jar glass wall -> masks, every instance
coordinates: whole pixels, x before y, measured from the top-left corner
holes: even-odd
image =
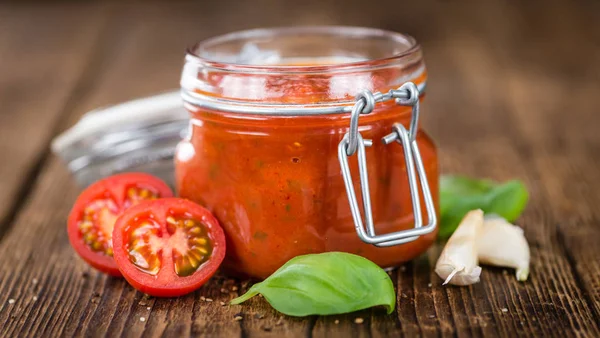
[[[417,256],[429,247],[435,238],[435,232],[403,245],[381,248],[362,242],[356,233],[337,156],[338,144],[348,130],[350,117],[347,113],[315,113],[353,104],[356,94],[363,90],[386,92],[410,80],[423,88],[427,77],[420,48],[412,38],[400,34],[371,29],[340,27],[306,27],[247,31],[210,39],[189,49],[182,77],[182,87],[191,119],[189,136],[178,145],[176,156],[176,180],[179,194],[203,205],[213,212],[225,230],[227,238],[227,256],[223,267],[230,272],[264,279],[293,256],[329,251],[344,251],[364,256],[383,267],[396,266]],[[385,145],[377,141],[390,132],[394,122],[409,126],[411,109],[390,101],[378,104],[372,113],[360,117],[359,131],[365,139],[377,140],[366,152],[375,228],[379,234],[413,228],[412,206],[402,147]],[[434,201],[437,206],[438,170],[436,150],[432,141],[421,128],[417,138]],[[359,187],[356,158],[350,158],[350,166]]]

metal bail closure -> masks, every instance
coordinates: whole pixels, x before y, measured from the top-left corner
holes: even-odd
[[[338,150],[338,156],[353,218],[357,234],[362,241],[380,247],[384,247],[407,243],[416,240],[419,236],[430,233],[435,230],[437,222],[434,205],[426,174],[416,139],[418,127],[419,109],[419,92],[414,83],[410,82],[404,84],[396,90],[390,90],[387,94],[373,93],[366,91],[360,93],[352,110],[350,130],[339,143]],[[393,132],[382,139],[384,144],[390,144],[396,141],[403,147],[412,202],[414,217],[414,228],[381,235],[375,233],[368,180],[367,164],[365,148],[372,145],[372,141],[363,139],[358,129],[358,118],[360,114],[367,114],[372,111],[376,102],[383,102],[394,98],[397,104],[401,105],[412,106],[412,117],[409,131],[400,123],[393,124]],[[363,225],[363,220],[355,192],[348,160],[355,152],[358,152],[358,164],[363,208],[365,215]],[[423,226],[423,216],[421,210],[419,189],[416,176],[417,172],[424,199],[428,221],[427,225]]]

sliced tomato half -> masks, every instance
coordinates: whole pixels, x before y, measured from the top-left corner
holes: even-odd
[[[126,173],[108,177],[94,183],[85,189],[78,197],[69,215],[67,226],[69,239],[76,252],[91,266],[110,275],[122,276],[113,258],[112,233],[115,222],[119,215],[125,210],[145,200],[152,200],[164,197],[172,197],[173,193],[167,184],[158,178],[144,173]]]
[[[224,232],[215,218],[209,211],[197,204],[185,199],[177,198],[165,198],[141,203],[128,209],[118,218],[113,231],[114,258],[122,274],[131,285],[142,292],[159,297],[173,297],[187,294],[201,287],[217,270],[224,258],[226,249]]]

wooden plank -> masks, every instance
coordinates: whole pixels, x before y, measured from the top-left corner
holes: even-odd
[[[541,14],[549,23],[553,13],[519,11],[499,3],[483,6],[436,3],[435,9],[419,3],[413,7],[418,16],[433,16],[426,28],[417,28],[429,62],[432,86],[424,112],[424,122],[440,145],[443,171],[505,179],[516,177],[524,180],[532,192],[532,201],[522,221],[532,247],[532,276],[528,283],[517,283],[511,271],[505,274],[502,269],[485,269],[480,283],[467,288],[441,287],[439,278],[432,272],[440,247],[392,274],[398,289],[398,308],[392,316],[385,316],[379,308],[346,315],[297,319],[281,316],[259,297],[242,306],[221,306],[250,286],[246,282],[219,277],[194,293],[177,299],[148,299],[118,279],[107,277],[88,268],[69,247],[63,223],[79,190],[60,162],[54,158],[45,161],[36,182],[0,246],[0,336],[122,335],[133,336],[411,336],[580,336],[598,336],[597,276],[584,276],[584,270],[597,271],[596,250],[577,248],[580,243],[595,243],[597,216],[594,182],[598,182],[597,164],[598,140],[593,123],[600,120],[592,111],[597,102],[588,100],[598,89],[591,75],[577,95],[580,112],[563,124],[566,99],[560,95],[565,72],[558,71],[548,77],[522,70],[533,65],[519,64],[531,51],[517,48],[524,41],[533,41],[539,49],[550,50],[543,42],[553,31],[534,20]],[[313,8],[288,7],[278,3],[268,10],[244,4],[225,22],[215,12],[230,5],[198,5],[190,4],[139,6],[133,3],[115,7],[93,57],[79,90],[58,130],[74,122],[85,110],[177,86],[183,47],[197,39],[249,25],[291,24],[289,16],[272,15],[289,11],[298,23],[314,23],[321,18],[360,18],[362,24],[401,30],[424,26],[414,17],[403,23],[393,23],[396,13],[372,9],[343,11],[327,2],[320,13]],[[539,62],[538,69],[550,69],[568,56],[566,51],[555,58]],[[497,23],[496,13],[509,23],[532,25],[532,35],[520,36],[529,29]],[[586,175],[565,190],[564,183],[573,175]],[[583,27],[570,23],[563,28],[576,35]],[[562,132],[565,125],[568,132],[561,139],[548,132]],[[516,89],[536,87],[525,96]],[[365,320],[361,325],[354,322],[357,316]],[[498,41],[498,46],[489,48],[490,41]],[[566,33],[557,37],[562,41],[569,37]],[[244,320],[233,320],[240,313]]]
[[[512,275],[502,275],[499,269],[484,269],[481,283],[469,288],[444,288],[451,311],[438,311],[453,320],[453,328],[458,335],[546,336],[551,335],[569,335],[574,332],[595,337],[598,333],[597,318],[591,311],[590,304],[580,301],[586,292],[577,287],[578,276],[572,272],[569,257],[565,253],[552,217],[553,201],[546,201],[543,192],[545,180],[556,180],[548,170],[545,179],[540,179],[536,170],[527,165],[529,159],[542,156],[512,124],[511,118],[507,116],[507,100],[504,94],[511,91],[506,87],[505,72],[512,68],[521,69],[516,60],[522,61],[520,43],[535,41],[546,41],[549,36],[530,36],[526,33],[533,28],[543,30],[535,19],[540,16],[552,23],[556,13],[549,12],[546,17],[539,9],[523,18],[519,18],[520,12],[500,5],[488,5],[485,11],[477,11],[478,17],[467,11],[461,16],[456,14],[466,9],[451,3],[441,24],[454,29],[446,31],[445,44],[436,42],[433,47],[424,42],[432,82],[438,90],[431,93],[427,107],[435,114],[443,110],[443,114],[432,116],[424,113],[425,123],[441,146],[443,171],[464,173],[470,175],[506,179],[514,177],[523,179],[532,191],[532,201],[522,221],[532,245],[533,264],[531,280],[524,284],[517,283]],[[547,95],[540,91],[533,95],[527,92],[527,97],[543,101]],[[476,18],[461,25],[452,18]],[[542,69],[553,66],[535,59],[536,65]],[[536,108],[530,106],[526,111],[516,110],[516,114],[523,116]],[[538,128],[541,124],[532,122],[526,124],[530,130]],[[522,19],[525,27],[515,27],[516,18]],[[559,41],[563,40],[577,32],[565,32]],[[461,130],[462,137],[456,137],[457,130]],[[555,37],[551,30],[544,34]],[[599,119],[589,116],[588,122]],[[414,319],[405,317],[409,322],[414,323]],[[556,100],[565,100],[559,94]],[[416,307],[413,313],[422,309]],[[425,271],[432,269],[431,264]],[[512,23],[507,25],[500,21]],[[502,53],[507,50],[513,53]]]
[[[600,47],[596,44],[590,44],[589,41],[597,41],[600,36],[600,24],[596,14],[600,12],[600,8],[597,3],[586,3],[586,6],[565,9],[555,4],[547,8],[554,16],[560,13],[561,21],[547,20],[543,28],[564,42],[560,49],[548,56],[553,67],[542,73],[535,73],[522,69],[509,73],[508,80],[511,91],[510,99],[511,109],[530,112],[513,116],[527,142],[532,145],[532,151],[540,155],[530,160],[529,164],[537,170],[540,179],[544,184],[540,191],[552,207],[549,213],[553,215],[558,240],[566,249],[566,255],[576,276],[576,285],[584,290],[581,302],[588,304],[593,308],[589,315],[597,321],[600,316],[600,250],[596,244],[600,239],[600,200],[597,193],[597,184],[599,180],[600,136],[598,132],[598,109],[600,98],[597,94],[600,89],[600,85],[597,80],[600,75]],[[577,49],[582,49],[577,53],[571,53]]]
[[[24,6],[1,4],[0,10],[0,83],[0,154],[5,160],[0,170],[0,240],[18,211],[48,153],[48,145],[51,137],[56,131],[56,124],[64,110],[71,103],[73,90],[80,85],[81,76],[86,66],[86,61],[92,52],[104,16],[102,7],[94,4],[80,5],[65,5],[58,8],[44,5],[36,6]]]

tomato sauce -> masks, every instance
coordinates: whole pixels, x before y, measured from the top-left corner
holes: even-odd
[[[211,110],[187,103],[191,115],[190,134],[178,146],[176,157],[176,182],[179,194],[204,206],[214,214],[225,231],[227,243],[226,257],[222,266],[228,273],[264,279],[290,259],[298,255],[331,251],[342,251],[361,255],[384,267],[395,267],[423,253],[434,242],[437,231],[406,244],[382,248],[365,243],[357,236],[337,155],[339,142],[348,130],[350,114],[301,115],[293,116],[258,115]],[[212,92],[195,89],[197,93],[228,99],[232,97],[241,101],[298,105],[321,105],[351,101],[361,89],[385,92],[406,82],[424,83],[426,72],[398,81],[407,69],[387,67],[353,73],[314,75],[304,75],[299,72],[275,75],[218,73],[198,74],[205,88],[219,88]],[[373,113],[359,117],[359,130],[364,139],[373,139],[373,146],[366,149],[372,207],[376,233],[383,234],[415,227],[403,150],[399,144],[384,145],[380,139],[391,132],[393,124],[399,122],[408,128],[412,109],[390,102],[378,103]],[[430,137],[420,128],[417,139],[436,208],[438,204],[438,164],[436,148]],[[361,199],[356,154],[349,159],[357,196]]]

